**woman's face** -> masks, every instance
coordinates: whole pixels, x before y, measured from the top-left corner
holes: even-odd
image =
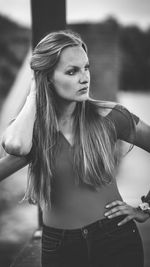
[[[62,98],[69,101],[82,101],[87,99],[89,94],[90,77],[89,66],[89,62],[88,57],[86,53],[82,47],[78,46],[73,46],[75,47],[69,47],[64,49],[60,55],[60,59],[53,74],[52,79],[51,79],[54,85],[57,95]]]

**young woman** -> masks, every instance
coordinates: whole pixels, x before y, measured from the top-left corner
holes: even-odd
[[[11,170],[11,161],[12,159],[14,171],[29,163],[30,169],[27,188],[25,197],[32,203],[37,203],[41,206],[43,217],[42,249],[42,267],[131,267],[143,267],[143,251],[141,239],[138,230],[134,221],[143,222],[149,218],[148,210],[144,211],[138,208],[134,208],[123,202],[118,190],[115,178],[115,172],[119,158],[117,151],[117,140],[123,140],[140,147],[150,152],[150,127],[120,104],[93,100],[89,95],[90,80],[89,63],[86,46],[78,34],[68,31],[60,31],[49,34],[39,42],[33,52],[31,60],[31,67],[34,72],[31,91],[21,112],[6,130],[3,137],[3,146],[8,153],[13,155],[2,159]],[[3,168],[1,179],[7,176]]]

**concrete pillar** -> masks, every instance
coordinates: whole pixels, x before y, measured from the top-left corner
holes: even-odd
[[[32,24],[32,43],[33,47],[39,42],[41,38],[45,36],[48,33],[52,31],[63,29],[66,27],[66,7],[65,0],[31,0],[31,4]]]
[[[32,22],[32,47],[34,48],[39,41],[47,34],[52,31],[60,30],[65,28],[66,26],[66,5],[65,0],[31,0],[31,4]],[[42,216],[40,208],[39,209],[38,216],[39,228],[41,227],[42,223]]]

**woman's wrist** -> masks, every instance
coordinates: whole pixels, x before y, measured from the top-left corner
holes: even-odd
[[[22,114],[21,112],[20,115],[24,117],[25,116],[29,113],[32,114],[30,118],[29,119],[27,115],[27,117],[29,120],[35,116],[36,110],[36,92],[32,92],[27,96],[26,101],[23,107],[24,113]]]
[[[32,77],[30,89],[28,96],[29,98],[33,98],[32,97],[34,98],[36,95],[36,85],[34,77],[33,79]]]
[[[146,196],[142,196],[141,198],[142,202],[139,204],[138,209],[148,215],[149,215],[150,218],[150,198],[148,197],[146,197],[150,194],[148,192],[148,195]]]
[[[36,91],[30,91],[26,99],[26,101],[31,101],[29,100],[34,101],[36,100]]]

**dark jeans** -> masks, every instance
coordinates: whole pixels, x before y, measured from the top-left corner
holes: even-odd
[[[134,221],[131,221],[121,226],[117,226],[117,222],[118,222],[123,218],[121,217],[111,219],[103,219],[95,222],[84,227],[80,229],[66,230],[61,229],[57,229],[52,227],[43,226],[42,245],[42,267],[144,267],[143,258],[143,248],[140,236],[136,225]]]

